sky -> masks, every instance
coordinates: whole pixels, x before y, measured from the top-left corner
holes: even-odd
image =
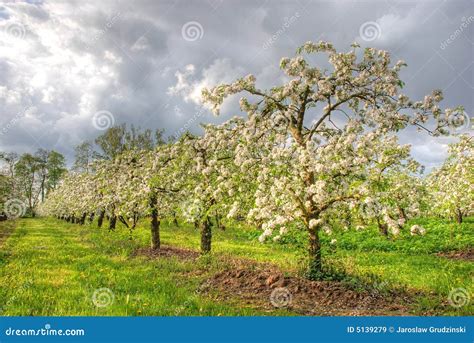
[[[293,56],[297,47],[308,41],[330,41],[338,50],[347,51],[353,42],[389,51],[394,62],[402,58],[408,65],[400,74],[406,85],[403,92],[417,101],[435,89],[442,89],[445,97],[442,107],[464,106],[467,118],[473,114],[474,66],[474,0],[431,1],[336,0],[332,1],[187,0],[83,1],[0,1],[0,151],[34,152],[39,148],[57,151],[65,155],[71,165],[74,154],[73,147],[84,141],[93,139],[113,124],[129,123],[144,128],[165,129],[166,135],[174,135],[187,129],[199,134],[199,123],[220,123],[235,115],[241,115],[236,98],[228,100],[218,118],[201,105],[199,94],[203,87],[210,87],[253,73],[257,79],[257,86],[265,88],[281,84],[284,80],[278,67],[281,57]],[[447,145],[454,138],[434,137],[408,129],[399,134],[401,143],[411,144],[413,156],[429,169],[441,164],[446,156]],[[455,133],[472,132],[472,123],[458,129]]]

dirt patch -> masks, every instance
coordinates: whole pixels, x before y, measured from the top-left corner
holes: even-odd
[[[200,253],[192,250],[174,247],[168,246],[163,246],[158,250],[154,250],[150,248],[140,248],[136,250],[133,256],[145,256],[151,259],[154,259],[162,257],[175,257],[181,260],[193,260],[197,259],[200,255]]]
[[[442,257],[448,258],[451,259],[457,259],[461,260],[474,261],[474,248],[472,248],[467,250],[448,252],[442,253],[438,253],[435,255]]]
[[[0,246],[4,245],[3,244],[7,239],[13,232],[15,228],[16,225],[15,222],[11,221],[7,220],[9,221],[4,221],[0,222]]]
[[[311,281],[296,277],[286,277],[277,269],[245,268],[230,269],[216,274],[205,282],[201,287],[201,291],[207,291],[218,290],[219,296],[229,299],[237,297],[250,304],[256,304],[260,307],[269,310],[277,308],[285,308],[302,315],[348,315],[352,316],[363,315],[408,315],[410,305],[412,301],[408,295],[394,292],[382,294],[378,292],[358,291],[352,289],[345,283],[333,281]]]

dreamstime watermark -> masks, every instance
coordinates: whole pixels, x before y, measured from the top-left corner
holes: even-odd
[[[30,288],[33,284],[34,283],[30,280],[27,280],[27,281],[20,286],[20,287],[15,289],[15,294],[6,301],[3,306],[0,307],[0,316],[4,312],[6,308],[7,308],[18,298],[18,294]]]
[[[365,41],[370,42],[380,38],[382,33],[382,31],[380,26],[377,22],[371,21],[369,21],[362,24],[359,29],[359,34],[361,38]]]
[[[196,299],[195,296],[199,296],[209,285],[208,283],[204,283],[198,288],[193,292],[194,296],[190,298],[189,298],[181,305],[176,308],[173,315],[177,316],[181,315],[183,311],[190,308],[195,302]]]
[[[362,211],[362,213],[372,216],[376,216],[383,211],[383,207],[378,200],[371,198],[372,199],[367,199],[363,202],[360,204],[360,208]]]
[[[176,139],[180,139],[178,138],[189,129],[192,124],[202,116],[205,111],[205,107],[203,106],[195,106],[195,111],[192,117],[188,119],[184,125],[177,130],[175,132],[172,136]],[[181,113],[182,113],[179,107],[175,106],[174,110],[176,114]]]
[[[25,25],[21,23],[17,22],[13,22],[8,24],[3,27],[3,32],[4,34],[17,39],[22,39],[26,36],[27,30]]]
[[[28,328],[30,329],[15,329],[11,327],[5,330],[5,335],[8,336],[85,336],[85,329],[52,329],[50,324],[45,324],[44,328],[34,329]]]
[[[280,308],[286,307],[290,305],[293,297],[291,293],[287,288],[283,287],[276,287],[272,292],[270,296],[270,300],[271,304],[275,307]]]
[[[216,10],[221,4],[222,6],[223,1],[224,0],[207,0],[208,4],[214,9],[212,10]]]
[[[26,213],[27,207],[25,203],[19,199],[13,198],[15,199],[10,199],[5,202],[3,207],[3,211],[6,216],[10,219],[16,219],[21,217],[25,215]]]
[[[204,31],[203,27],[199,22],[195,21],[191,21],[186,23],[182,26],[181,33],[183,39],[190,42],[195,41],[202,39],[204,35]]]
[[[26,112],[31,108],[29,107],[25,107],[25,108],[17,113],[16,113],[14,117],[7,122],[2,128],[0,131],[0,136],[2,136],[8,133],[9,130],[17,124],[20,120],[20,118],[24,116]]]
[[[468,18],[464,17],[462,18],[462,22],[460,26],[445,40],[440,44],[440,49],[442,50],[446,49],[448,45],[449,45],[457,39],[467,28],[473,21],[474,23],[474,16],[469,16]]]
[[[285,17],[282,26],[264,43],[262,47],[265,51],[266,50],[272,46],[291,26],[300,16],[299,12],[295,12],[291,17]]]
[[[113,292],[108,288],[100,288],[95,290],[92,296],[92,301],[96,307],[102,308],[107,307],[113,304],[115,299],[115,296]]]
[[[122,14],[121,12],[118,12],[112,16],[106,23],[97,33],[93,35],[90,42],[86,44],[86,48],[89,49],[106,35],[107,33],[114,25],[120,18]]]
[[[373,285],[373,290],[377,293],[383,293],[389,287],[389,283],[385,281],[380,281],[382,282],[374,282]]]
[[[448,296],[448,300],[449,304],[453,307],[458,308],[468,305],[470,301],[470,295],[468,291],[464,288],[456,288],[451,290]]]
[[[106,130],[110,128],[115,125],[115,119],[112,113],[108,111],[104,110],[102,110],[95,113],[92,119],[92,123],[95,129],[103,131]]]
[[[459,111],[454,111],[449,113],[447,116],[446,120],[450,131],[454,131],[456,132],[463,131],[469,128],[470,126],[470,118],[468,114],[464,111],[458,110]]]

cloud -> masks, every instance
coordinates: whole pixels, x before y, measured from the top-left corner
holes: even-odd
[[[169,135],[184,127],[194,132],[199,132],[199,122],[219,123],[240,112],[236,98],[226,101],[221,117],[214,117],[207,111],[196,116],[202,88],[228,82],[251,73],[257,77],[257,86],[267,88],[283,83],[284,79],[278,68],[280,57],[293,55],[297,46],[309,40],[330,40],[339,49],[346,50],[358,36],[361,25],[369,21],[377,22],[381,29],[380,38],[363,44],[386,49],[392,52],[394,60],[404,59],[410,67],[401,75],[407,84],[405,91],[413,98],[421,98],[435,88],[445,88],[445,106],[465,105],[467,113],[473,113],[472,86],[472,37],[473,23],[442,50],[439,46],[457,30],[471,9],[471,1],[448,2],[435,0],[416,3],[392,1],[380,2],[312,1],[255,4],[251,2],[213,1],[196,3],[187,1],[164,2],[145,0],[133,3],[120,1],[70,1],[8,2],[0,5],[0,150],[33,151],[39,147],[58,150],[66,154],[70,164],[73,158],[72,147],[84,140],[92,139],[101,133],[93,127],[92,118],[97,111],[108,111],[113,114],[116,123],[126,122],[149,128],[164,128]],[[445,141],[409,131],[400,134],[402,140],[413,145],[415,157],[429,164],[438,164],[445,155]],[[182,27],[189,22],[198,22],[204,32],[200,39],[192,41],[182,38]],[[271,44],[263,48],[271,37]],[[290,25],[284,26],[293,17]]]
[[[243,76],[245,71],[243,67],[237,67],[233,66],[231,60],[226,58],[227,59],[217,59],[208,67],[203,70],[198,78],[195,77],[196,70],[195,66],[191,64],[186,66],[183,71],[178,70],[175,74],[177,80],[176,84],[168,88],[168,94],[173,95],[179,95],[183,98],[185,102],[192,102],[201,106],[202,102],[201,96],[203,88],[211,88],[223,83],[230,83]]]

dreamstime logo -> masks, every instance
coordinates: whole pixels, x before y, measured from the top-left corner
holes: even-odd
[[[22,23],[14,22],[13,23],[7,24],[4,28],[4,33],[8,35],[18,39],[22,39],[25,37],[26,33],[26,28]]]
[[[103,27],[102,29],[101,29],[93,35],[92,34],[92,38],[90,42],[86,44],[86,49],[90,49],[94,43],[96,43],[100,40],[101,40],[120,18],[122,14],[121,12],[118,12],[110,18]]]
[[[4,205],[4,212],[7,217],[11,219],[16,219],[25,215],[26,211],[26,204],[22,201],[18,199],[11,199],[7,201],[6,201]]]
[[[181,135],[185,133],[193,123],[205,113],[205,107],[201,106],[196,106],[195,109],[194,115],[189,119],[187,121],[184,125],[175,132],[172,136],[177,140],[179,139]],[[177,116],[181,116],[183,114],[182,113],[181,109],[177,106],[175,106],[174,111]]]
[[[214,11],[215,10],[221,5],[222,5],[223,1],[224,0],[207,0],[207,1],[211,7],[212,7]]]
[[[269,48],[277,41],[279,37],[283,35],[300,16],[299,12],[295,12],[295,14],[290,17],[285,17],[282,26],[266,41],[263,45],[263,49],[265,50]]]
[[[473,21],[474,23],[474,16],[469,16],[468,18],[464,17],[462,18],[462,22],[460,26],[445,40],[440,44],[440,48],[443,50],[447,48],[448,44],[449,45],[457,39],[467,28]]]
[[[449,127],[452,131],[462,131],[470,127],[470,118],[466,112],[464,111],[455,111],[450,113],[449,113],[447,117],[447,123]]]
[[[9,130],[16,125],[25,114],[30,110],[30,107],[25,107],[20,111],[11,119],[6,123],[0,131],[0,136],[2,136],[8,133]]]
[[[375,22],[371,21],[369,21],[362,24],[359,29],[359,34],[361,38],[365,41],[370,42],[380,38],[381,34],[381,28],[379,24]]]
[[[204,34],[204,30],[202,25],[198,22],[194,21],[190,21],[190,22],[185,23],[182,27],[181,33],[183,38],[187,41],[195,41],[203,38]]]
[[[389,285],[389,283],[385,281],[381,281],[383,282],[376,282],[373,284],[373,288],[376,293],[383,293],[384,289],[385,291]]]
[[[362,203],[361,206],[362,212],[369,215],[376,215],[382,212],[383,211],[383,207],[381,205],[377,200],[373,199],[368,199]]]
[[[448,301],[450,305],[456,308],[459,308],[469,304],[470,300],[470,296],[467,290],[463,288],[456,288],[451,290],[448,296]]]
[[[100,130],[106,130],[115,125],[115,119],[112,113],[108,111],[102,110],[95,113],[92,119],[93,126],[97,129]]]
[[[113,304],[115,297],[114,293],[108,288],[100,288],[96,290],[95,290],[92,297],[92,301],[96,307],[101,307],[99,308],[107,307]]]
[[[3,313],[8,307],[12,305],[19,295],[26,290],[28,290],[32,285],[33,287],[33,283],[31,280],[27,280],[27,281],[20,286],[21,287],[16,288],[15,293],[15,295],[14,295],[6,301],[3,306],[0,306],[0,314],[4,314]]]
[[[291,304],[292,300],[292,295],[290,291],[286,288],[282,287],[278,287],[273,290],[270,296],[270,301],[274,307],[280,308],[285,307],[286,307]]]

